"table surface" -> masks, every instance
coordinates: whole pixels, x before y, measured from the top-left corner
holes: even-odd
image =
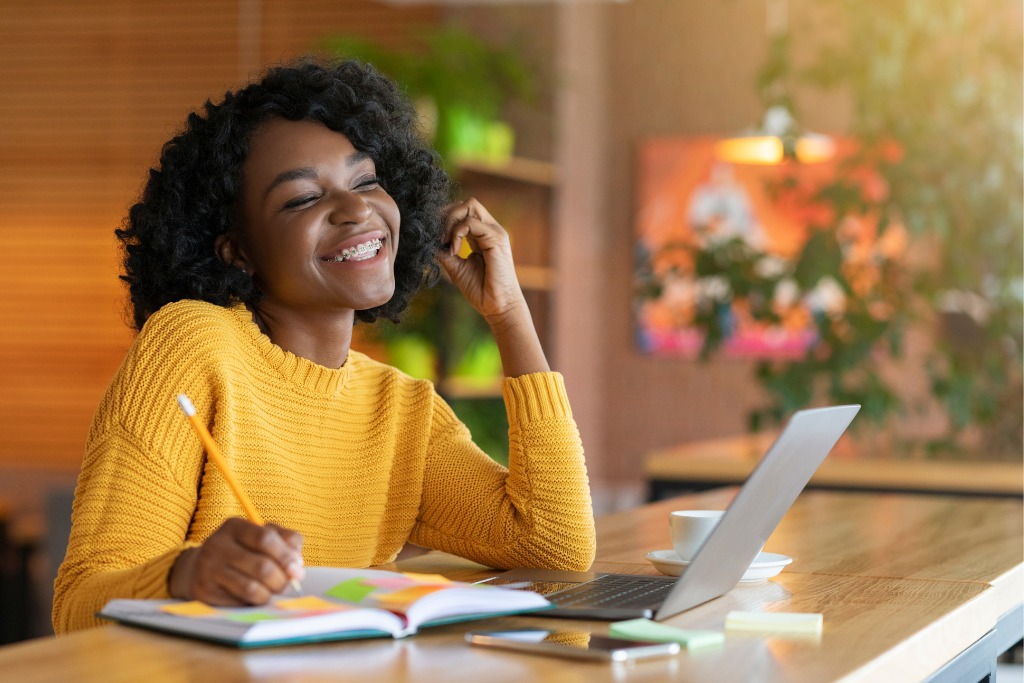
[[[810,486],[855,489],[963,493],[981,493],[1017,496],[1024,495],[1024,463],[1021,459],[1003,460],[910,459],[893,457],[882,450],[870,454],[866,448],[855,446],[848,437],[843,437],[812,477]],[[652,451],[645,457],[644,470],[648,479],[669,482],[702,483],[717,486],[743,483],[775,439],[776,433],[767,432],[697,441]]]
[[[803,493],[766,544],[766,550],[790,555],[795,562],[771,581],[741,585],[723,597],[674,617],[666,623],[679,627],[723,629],[725,614],[733,609],[823,613],[825,627],[820,639],[727,634],[726,644],[625,667],[471,648],[463,643],[463,633],[473,629],[512,626],[559,627],[605,634],[608,623],[519,616],[436,627],[404,640],[377,639],[246,652],[114,625],[58,638],[48,638],[0,648],[0,671],[18,681],[163,681],[478,680],[490,682],[548,679],[570,682],[696,680],[735,681],[878,681],[922,680],[989,631],[1004,612],[1020,604],[1024,590],[1024,513],[1021,500],[810,491]],[[667,512],[676,508],[724,508],[736,491],[732,488],[688,496],[598,518],[598,570],[654,574],[643,553],[668,547]],[[444,573],[455,579],[476,579],[494,573],[473,563],[436,552],[401,562],[402,570]]]

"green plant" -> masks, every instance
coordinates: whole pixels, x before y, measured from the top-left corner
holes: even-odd
[[[989,455],[1020,454],[1022,434],[1022,248],[1024,218],[1022,126],[1022,39],[1020,6],[1003,0],[833,0],[825,5],[843,31],[842,39],[818,45],[808,66],[794,76],[812,87],[844,89],[854,106],[851,132],[858,142],[857,151],[843,161],[835,181],[808,190],[808,201],[825,209],[793,266],[796,279],[809,282],[825,272],[833,275],[851,306],[840,315],[816,317],[819,340],[799,362],[762,362],[757,375],[776,400],[768,412],[780,415],[808,402],[816,390],[833,400],[863,402],[867,416],[879,424],[896,412],[916,410],[875,370],[880,356],[899,356],[908,330],[921,325],[937,332],[920,371],[928,373],[932,393],[946,413],[945,432],[906,447],[929,452],[954,451],[967,445]],[[910,235],[909,253],[896,272],[881,272],[875,301],[858,291],[842,268],[842,223],[850,216],[873,216],[880,232],[899,225]],[[761,83],[777,76],[779,53],[772,52]],[[982,437],[965,441],[972,429]],[[865,183],[865,169],[876,178]],[[775,187],[781,193],[795,188]]]
[[[522,50],[496,45],[461,27],[445,25],[419,28],[411,33],[405,49],[394,50],[355,36],[335,36],[323,40],[324,48],[339,56],[354,58],[371,63],[398,82],[413,99],[426,108],[436,107],[436,126],[433,131],[435,147],[445,161],[450,162],[459,145],[458,136],[468,130],[500,119],[507,104],[514,99],[530,103],[535,97],[535,80]]]

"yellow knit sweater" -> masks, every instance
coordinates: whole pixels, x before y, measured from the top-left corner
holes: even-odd
[[[535,566],[584,570],[592,562],[595,545],[592,513],[581,445],[560,374],[540,373],[504,380],[503,391],[510,427],[509,470],[493,462],[472,441],[469,433],[427,381],[414,379],[352,350],[343,368],[330,369],[284,351],[261,333],[244,307],[225,308],[192,300],[166,305],[147,321],[103,398],[90,431],[76,493],[70,544],[56,581],[53,614],[55,632],[62,633],[100,624],[93,614],[113,597],[166,598],[168,572],[183,549],[201,543],[228,517],[245,515],[217,468],[207,463],[201,444],[175,403],[179,392],[190,396],[245,490],[265,519],[303,534],[306,565],[363,567],[392,561],[406,541],[456,554],[494,567]]]

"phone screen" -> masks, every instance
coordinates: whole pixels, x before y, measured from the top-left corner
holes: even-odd
[[[466,639],[474,645],[573,658],[623,662],[675,654],[680,651],[679,644],[627,640],[592,634],[588,631],[533,629],[517,629],[498,631],[476,632],[467,634]]]

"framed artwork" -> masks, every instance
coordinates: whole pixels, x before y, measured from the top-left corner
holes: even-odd
[[[700,353],[708,328],[720,335],[720,352],[728,357],[787,358],[802,357],[815,339],[814,303],[786,275],[807,238],[809,224],[826,222],[821,206],[801,199],[799,189],[822,184],[835,174],[836,162],[766,166],[732,164],[716,159],[714,137],[675,137],[647,139],[639,146],[636,233],[634,314],[637,345],[645,353],[694,357]],[[823,289],[815,295],[828,296]]]

